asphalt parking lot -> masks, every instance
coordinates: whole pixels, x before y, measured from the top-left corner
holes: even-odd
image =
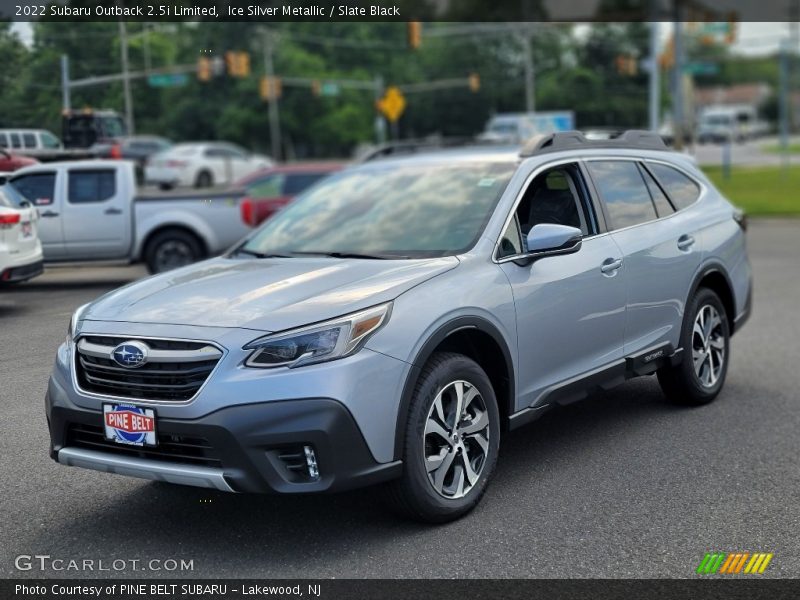
[[[49,459],[43,397],[55,350],[63,337],[71,311],[79,305],[144,273],[139,267],[56,269],[18,288],[0,290],[0,408],[3,414],[0,441],[0,472],[4,486],[0,501],[0,577],[43,576],[321,577],[445,577],[691,577],[706,551],[772,552],[775,556],[763,577],[797,577],[800,573],[800,414],[798,363],[800,354],[800,221],[754,221],[748,234],[755,275],[755,310],[750,322],[733,340],[733,358],[725,390],[715,404],[693,410],[666,405],[654,377],[632,381],[609,393],[547,414],[539,422],[505,436],[496,477],[478,510],[458,522],[435,528],[402,521],[383,509],[377,491],[369,489],[336,496],[296,497],[232,495],[172,486],[58,466]],[[16,571],[14,557],[38,553],[61,559],[191,559],[193,572],[134,572]]]

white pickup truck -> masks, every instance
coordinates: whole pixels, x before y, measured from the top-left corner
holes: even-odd
[[[8,177],[7,183],[39,210],[39,236],[42,244],[45,262],[121,261],[144,262],[152,273],[162,272],[220,253],[252,231],[243,221],[240,210],[241,195],[234,193],[152,196],[137,196],[133,163],[119,160],[92,160],[41,164],[20,169]]]

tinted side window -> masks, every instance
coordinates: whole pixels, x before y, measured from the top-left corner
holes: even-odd
[[[25,148],[36,148],[36,137],[34,133],[23,133],[23,143]]]
[[[39,173],[35,174],[25,175],[16,178],[9,184],[15,189],[27,200],[36,206],[42,206],[52,204],[53,202],[55,182],[55,173]]]
[[[296,195],[309,187],[324,176],[324,174],[318,173],[304,173],[302,174],[294,174],[288,175],[284,183],[283,192],[284,195]]]
[[[20,135],[17,133],[10,133],[9,135],[11,142],[11,147],[14,148],[21,148],[21,142]]]
[[[528,186],[516,210],[515,216],[500,241],[499,257],[516,255],[526,251],[525,238],[534,226],[540,224],[559,224],[575,227],[581,230],[584,236],[594,233],[590,218],[587,212],[586,193],[580,173],[575,165],[562,165],[541,173]]]
[[[114,196],[116,192],[115,174],[114,170],[88,170],[84,171],[77,171],[70,173],[68,187],[68,201],[73,204],[84,203],[102,202]]]
[[[611,219],[612,229],[619,229],[643,223],[658,218],[647,188],[636,163],[632,161],[588,161],[588,166],[602,198],[606,205]]]
[[[648,171],[643,167],[641,171],[646,183],[659,217],[663,217],[675,212],[675,210],[661,188]]]
[[[701,190],[698,184],[676,169],[659,163],[648,163],[648,166],[652,171],[678,210],[686,208],[695,202],[699,198]]]
[[[0,133],[0,147],[4,148],[9,146],[8,145],[8,139],[6,133]]]

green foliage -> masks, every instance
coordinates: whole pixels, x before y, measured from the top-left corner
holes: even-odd
[[[783,169],[779,167],[736,168],[732,170],[730,178],[725,180],[721,167],[707,167],[704,171],[724,195],[736,205],[744,209],[747,214],[755,216],[763,216],[800,215],[800,169],[794,168]]]

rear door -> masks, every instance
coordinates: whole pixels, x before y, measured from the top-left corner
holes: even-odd
[[[618,158],[587,161],[589,171],[601,197],[613,238],[622,251],[626,275],[627,301],[624,354],[630,358],[669,344],[675,349],[678,347],[685,300],[693,275],[701,260],[700,246],[692,235],[687,234],[685,217],[675,212],[663,189],[639,160]]]
[[[44,170],[20,175],[13,178],[9,183],[19,195],[32,204],[38,211],[40,217],[37,224],[39,237],[41,242],[45,260],[63,260],[66,254],[64,241],[62,195],[56,193],[57,186],[59,179],[57,171]]]
[[[105,167],[95,166],[81,167],[68,170],[64,188],[65,194],[64,219],[64,238],[66,255],[70,260],[109,259],[125,258],[129,254],[131,243],[131,204],[130,189],[121,181],[122,171],[112,166]]]

